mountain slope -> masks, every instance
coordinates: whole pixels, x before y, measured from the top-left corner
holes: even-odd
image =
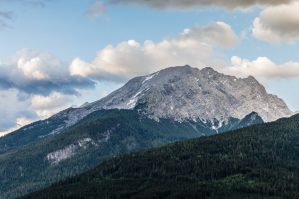
[[[231,128],[238,128],[239,123],[242,121],[232,117],[227,124],[222,124],[223,129],[220,131],[213,130],[210,123],[205,123],[200,121],[186,120],[182,122],[175,121],[171,119],[160,119],[159,122],[149,118],[141,114],[136,110],[102,110],[94,112],[73,126],[68,128],[62,133],[42,138],[39,141],[10,150],[4,153],[0,154],[0,198],[6,199],[13,198],[46,186],[52,183],[83,172],[99,164],[104,160],[127,153],[160,146],[173,142],[203,136],[207,136],[222,132]],[[263,122],[257,120],[251,122]]]
[[[89,198],[201,198],[220,199],[242,198],[249,199],[267,198],[275,199],[290,198],[294,199],[299,197],[299,115],[286,119],[282,119],[275,122],[244,128],[233,132],[176,143],[160,148],[127,155],[104,162],[96,168],[82,175],[56,184],[44,190],[29,195],[23,199],[38,199]]]
[[[58,117],[56,115],[54,116],[49,118],[49,119],[42,121],[38,121],[28,125],[13,132],[3,137],[0,137],[0,154],[14,148],[29,144],[35,141],[38,141],[43,138],[49,136],[53,135],[60,132],[61,131],[66,128],[66,125],[64,121],[68,119],[68,118],[62,116]],[[70,109],[63,111],[66,112],[72,109]]]

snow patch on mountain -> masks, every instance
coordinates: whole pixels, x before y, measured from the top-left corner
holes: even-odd
[[[138,92],[131,98],[127,104],[128,108],[129,109],[133,109],[136,105],[138,98],[137,97],[144,91],[140,91]]]
[[[148,81],[152,79],[154,77],[160,73],[159,72],[146,76],[142,83],[143,84]]]

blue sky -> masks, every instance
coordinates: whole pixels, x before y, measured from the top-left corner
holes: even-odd
[[[219,71],[241,76],[253,75],[264,84],[268,91],[279,96],[284,99],[292,110],[299,110],[299,73],[299,46],[298,42],[299,32],[296,28],[299,24],[299,16],[291,10],[299,7],[296,1],[283,5],[284,1],[274,1],[278,5],[273,5],[265,0],[256,0],[256,4],[236,5],[226,4],[218,0],[211,1],[209,6],[202,5],[200,0],[188,0],[189,5],[183,5],[176,0],[169,1],[169,5],[150,3],[156,0],[143,3],[133,0],[125,0],[115,3],[111,1],[75,0],[0,0],[0,64],[5,70],[0,71],[4,77],[0,76],[0,80],[9,77],[5,73],[22,69],[22,73],[18,74],[21,80],[15,83],[10,76],[9,82],[12,86],[2,86],[2,103],[0,110],[6,112],[11,108],[26,106],[22,111],[14,110],[10,114],[9,121],[0,121],[0,132],[31,121],[46,117],[62,109],[72,105],[78,105],[86,101],[95,101],[120,86],[128,79],[136,75],[146,74],[167,66],[162,64],[176,64],[170,61],[161,63],[152,61],[155,57],[141,56],[146,59],[150,59],[155,66],[140,69],[134,65],[144,63],[140,57],[138,61],[127,61],[122,67],[126,69],[126,73],[117,73],[119,68],[113,68],[116,64],[111,64],[108,69],[98,65],[102,63],[98,61],[106,58],[106,47],[111,45],[109,52],[111,56],[106,59],[116,62],[124,58],[118,58],[116,54],[125,48],[131,60],[135,59],[134,54],[143,52],[144,41],[149,40],[155,44],[158,52],[160,48],[158,44],[164,41],[182,41],[182,33],[185,29],[189,29],[195,33],[206,37],[210,46],[206,50],[212,52],[206,56],[200,56],[205,52],[199,52],[198,62],[193,55],[191,61],[187,52],[174,48],[185,55],[180,56],[179,64],[200,64],[195,66],[200,68],[206,65],[219,63]],[[222,41],[205,32],[213,30],[228,31],[233,41],[226,47],[216,44],[213,40]],[[284,9],[289,9],[290,13],[276,23],[273,15]],[[55,67],[64,67],[65,78],[56,78]],[[36,86],[37,92],[24,87],[34,84],[51,85],[51,89]],[[69,77],[68,68],[75,68],[78,78]],[[231,60],[232,56],[240,58],[242,67],[238,67]],[[129,40],[137,42],[137,49],[132,50],[131,44],[127,44]],[[18,98],[13,100],[15,105],[9,104],[10,98]],[[227,70],[229,66],[234,66],[236,70]],[[3,17],[1,13],[9,14],[9,17]],[[90,67],[87,73],[82,67]],[[52,85],[63,85],[62,89]],[[40,92],[43,88],[49,92]],[[257,59],[262,57],[267,58],[262,60]],[[31,68],[25,70],[22,66]],[[123,47],[116,47],[123,43]],[[77,82],[84,82],[83,86]],[[254,23],[257,18],[259,23]],[[87,12],[93,9],[93,13]],[[35,4],[42,2],[43,5]]]
[[[5,48],[0,48],[0,55],[2,60],[12,55],[17,51],[23,48],[30,48],[48,52],[60,57],[66,61],[78,56],[90,60],[94,58],[95,52],[109,44],[115,45],[123,41],[133,39],[141,42],[145,40],[150,40],[157,41],[170,36],[175,35],[183,30],[196,24],[203,25],[215,21],[223,21],[231,25],[235,32],[239,34],[246,30],[250,35],[250,27],[262,8],[257,8],[246,11],[239,11],[225,10],[221,8],[196,8],[188,10],[158,10],[146,7],[133,5],[108,5],[107,10],[102,16],[95,19],[86,15],[86,10],[93,1],[87,0],[77,1],[65,0],[59,1],[48,2],[45,6],[32,6],[15,3],[6,3],[8,10],[14,10],[13,20],[8,23],[9,28],[2,28],[0,35],[0,42]],[[271,57],[274,61],[283,62],[294,59],[298,56],[299,45],[283,43],[284,44],[271,44],[249,37],[234,49],[227,52],[227,55],[233,55],[238,54],[243,57],[254,59],[259,56],[264,56]]]

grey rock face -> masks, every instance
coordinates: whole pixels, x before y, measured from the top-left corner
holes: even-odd
[[[186,65],[181,67],[174,67],[165,69],[147,76],[137,77],[129,81],[126,85],[100,100],[85,107],[91,110],[104,109],[132,109],[137,108],[152,118],[156,119],[163,118],[173,118],[179,122],[185,119],[202,120],[211,120],[216,119],[220,121],[225,120],[231,117],[242,119],[248,114],[252,112],[256,112],[262,117],[264,121],[272,121],[282,117],[290,116],[292,113],[282,99],[267,93],[265,89],[254,77],[250,76],[244,79],[226,75],[219,73],[211,68],[205,68],[201,70]]]

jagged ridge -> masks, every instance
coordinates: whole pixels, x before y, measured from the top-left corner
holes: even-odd
[[[126,85],[104,98],[87,106],[91,109],[109,109],[113,108],[124,109],[130,109],[139,108],[146,114],[156,119],[163,118],[173,118],[179,121],[186,119],[194,119],[211,120],[216,119],[219,121],[226,120],[230,117],[241,119],[253,111],[257,112],[265,121],[273,121],[282,117],[290,116],[292,113],[282,99],[267,93],[265,89],[254,77],[250,76],[244,79],[222,74],[208,67],[201,70],[187,66],[175,67],[165,69],[147,76],[137,77],[129,81]]]

